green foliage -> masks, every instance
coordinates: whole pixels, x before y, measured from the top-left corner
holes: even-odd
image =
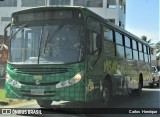
[[[160,41],[155,44],[151,43],[151,39],[149,39],[148,41],[147,36],[143,35],[142,37],[141,35],[142,40],[143,40],[149,43],[149,45],[156,45],[157,51],[156,52],[157,54],[160,53]]]
[[[148,40],[147,36],[143,35],[142,37],[141,35],[141,39],[147,42],[148,44],[152,45],[151,40],[151,39]]]
[[[5,90],[4,89],[0,89],[0,100],[4,101],[7,100],[5,96]]]

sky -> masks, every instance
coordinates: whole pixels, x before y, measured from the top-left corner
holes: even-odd
[[[160,4],[159,0],[126,0],[126,30],[127,30],[132,33],[139,37],[143,36],[143,35],[147,36],[148,41],[150,39],[151,39],[151,43],[158,43],[156,42],[160,41],[160,24],[159,26],[160,13],[159,15],[160,7],[159,9]]]

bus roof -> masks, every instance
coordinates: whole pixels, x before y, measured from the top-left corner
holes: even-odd
[[[47,6],[35,7],[26,9],[19,11],[13,13],[12,15],[15,15],[20,13],[31,12],[38,11],[42,11],[46,10],[45,11],[53,9],[74,9],[72,10],[78,9],[82,11],[85,15],[88,15],[85,17],[90,16],[95,17],[96,19],[101,21],[105,24],[111,27],[113,28],[111,29],[114,29],[122,33],[124,33],[129,37],[134,38],[134,39],[143,43],[149,46],[149,44],[145,41],[135,35],[124,29],[122,29],[122,28],[107,20],[97,14],[90,10],[85,7],[79,6],[57,6],[53,5],[55,6]]]
[[[28,8],[18,11],[17,11],[11,14],[13,15],[27,12],[41,11],[44,11],[58,9],[74,9],[72,10],[77,9],[83,10],[82,9],[85,7],[77,6],[63,6],[57,5],[59,6],[55,5],[51,5],[53,6],[42,6],[36,7]]]

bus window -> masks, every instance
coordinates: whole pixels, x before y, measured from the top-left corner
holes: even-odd
[[[126,47],[125,49],[126,53],[126,58],[128,59],[132,59],[133,58],[132,53],[132,49]]]
[[[151,62],[151,55],[148,55],[148,62]]]
[[[88,18],[87,22],[87,26],[88,30],[94,31],[95,32],[99,34],[101,34],[101,29],[100,22],[97,21],[91,18]]]
[[[102,44],[101,39],[102,41],[101,36],[101,35],[93,32],[89,32],[89,50],[90,54],[92,54],[96,55],[100,54],[101,48],[102,48]]]
[[[94,19],[89,18],[87,23],[88,23],[87,27],[88,25],[89,39],[89,53],[93,55],[98,55],[100,52],[102,47],[100,46],[102,46],[101,42],[102,44],[101,32],[100,28],[101,30],[100,23],[99,22],[94,20]]]
[[[146,45],[143,45],[144,53],[147,53],[147,49]]]
[[[139,60],[144,61],[143,49],[142,46],[144,46],[140,43],[138,43],[139,55]]]
[[[140,52],[142,52],[142,44],[140,43],[138,43],[138,47]]]
[[[113,41],[113,31],[110,29],[104,26],[103,31],[104,29],[104,39],[111,41]]]
[[[134,40],[132,40],[132,48],[136,50],[137,50],[137,42]]]
[[[124,47],[120,45],[116,45],[116,55],[119,57],[124,58]]]
[[[115,32],[116,43],[122,45],[123,45],[123,39],[121,34],[117,32]]]
[[[134,60],[138,60],[138,51],[134,50],[133,51],[133,58]]]
[[[126,58],[128,59],[132,59],[133,58],[132,54],[131,43],[131,39],[128,37],[126,36],[124,37],[125,41],[125,48]]]
[[[147,47],[147,51],[148,57],[148,62],[151,62],[151,49],[148,45]]]
[[[149,62],[148,55],[146,54],[144,54],[144,58],[145,62]]]
[[[131,42],[130,37],[129,39],[126,35],[125,37],[125,46],[130,48],[131,46]]]
[[[139,52],[139,60],[144,61],[143,54],[142,52]]]
[[[147,54],[151,54],[151,48],[147,47]]]

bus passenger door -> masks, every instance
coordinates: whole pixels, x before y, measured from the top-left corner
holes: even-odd
[[[89,62],[90,62],[89,66],[93,68],[96,64],[98,60],[97,59],[99,58],[101,51],[101,46],[100,48],[101,43],[100,45],[101,41],[100,43],[101,37],[99,36],[100,35],[94,32],[89,32],[89,39],[88,37],[89,41],[88,45],[89,49],[89,58],[90,58]]]
[[[99,99],[100,93],[100,81],[103,70],[103,66],[102,64],[100,55],[102,50],[102,38],[100,22],[97,21],[92,18],[88,18],[87,23],[87,41],[87,70],[88,82],[88,86],[91,81],[92,83],[92,84],[88,90],[89,91],[87,95],[87,97],[90,97],[90,100],[94,100]]]
[[[88,32],[87,30],[88,34],[88,45],[87,43],[88,49],[88,68],[94,68],[98,61],[102,48],[102,42],[101,29],[100,22],[97,21],[92,18],[88,18],[87,23],[88,23],[87,26]]]

